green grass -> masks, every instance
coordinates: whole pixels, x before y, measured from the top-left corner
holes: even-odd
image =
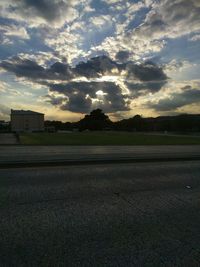
[[[74,132],[72,133],[25,133],[20,135],[20,140],[21,144],[28,145],[191,145],[200,144],[200,137],[174,136],[160,135],[146,134],[123,132]]]

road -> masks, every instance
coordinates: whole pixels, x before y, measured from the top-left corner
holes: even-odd
[[[89,165],[80,166],[0,169],[0,266],[151,266],[199,266],[200,252],[200,161],[185,162],[136,163],[126,164]]]
[[[18,165],[22,164],[39,164],[56,163],[62,162],[71,164],[71,162],[85,162],[85,163],[93,161],[119,161],[131,160],[135,161],[144,160],[148,161],[165,159],[163,160],[178,159],[200,159],[200,145],[175,146],[165,145],[162,146],[0,146],[0,167],[6,165],[6,164],[10,165],[14,164]]]

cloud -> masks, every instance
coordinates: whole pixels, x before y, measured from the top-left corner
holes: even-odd
[[[167,46],[168,40],[178,38],[193,33],[199,33],[200,29],[200,9],[198,0],[173,0],[175,1],[167,0],[160,1],[151,1],[139,2],[135,4],[131,2],[122,15],[127,16],[127,20],[123,20],[123,16],[119,16],[120,19],[116,19],[116,30],[115,35],[109,36],[98,46],[93,49],[98,52],[103,50],[109,53],[110,57],[114,58],[117,53],[122,50],[129,51],[130,55],[130,58],[140,60],[149,55],[160,52]],[[142,15],[140,22],[137,17]],[[197,37],[192,40],[196,40]]]
[[[6,82],[0,81],[0,95],[2,93],[6,93],[6,89],[8,88],[8,84]]]
[[[109,5],[117,4],[123,2],[123,0],[102,0]]]
[[[123,31],[113,36],[106,37],[100,45],[93,47],[93,52],[94,50],[97,54],[101,51],[104,51],[109,54],[109,55],[113,60],[119,51],[124,50],[129,52],[129,59],[134,60],[141,61],[150,54],[159,52],[164,48],[166,44],[166,40],[154,40],[153,38],[148,39],[144,37],[140,37],[135,33],[131,30],[126,31],[124,28]]]
[[[148,102],[147,105],[148,108],[152,108],[156,110],[157,111],[168,111],[175,110],[186,105],[197,103],[199,103],[200,101],[200,89],[194,88],[193,88],[190,86],[186,86],[181,89],[183,91],[178,93],[173,93],[165,98],[161,99],[157,102],[156,103],[152,102]]]
[[[149,93],[155,93],[161,90],[161,89],[166,83],[166,81],[164,79],[163,81],[160,81],[144,82],[137,83],[136,81],[135,83],[131,82],[125,82],[125,84],[133,96],[136,97],[148,94]]]
[[[107,24],[107,28],[109,24],[112,23],[112,17],[109,15],[102,15],[100,16],[95,16],[90,18],[90,23],[91,23],[96,26],[99,27],[103,27],[104,25],[104,28]]]
[[[14,73],[17,77],[27,79],[37,84],[43,85],[49,88],[48,102],[55,106],[59,106],[61,110],[69,110],[73,112],[87,112],[96,107],[101,108],[107,112],[124,111],[130,109],[130,103],[134,98],[149,92],[154,93],[160,90],[167,81],[167,77],[163,71],[162,68],[151,62],[146,62],[139,64],[129,61],[126,63],[119,63],[106,56],[99,56],[88,60],[87,62],[81,62],[74,67],[64,63],[56,62],[48,67],[41,66],[36,62],[26,58],[15,57],[9,60],[3,61],[1,62],[0,67],[7,71]]]
[[[74,1],[70,0],[50,0],[52,1],[46,0],[16,0],[18,1],[11,0],[5,1],[3,0],[2,4],[1,13],[2,17],[6,17],[12,19],[23,21],[27,21],[33,26],[35,26],[46,23],[47,24],[51,23],[51,26],[56,27],[62,26],[66,22],[72,21],[74,19],[78,16],[78,13],[74,7]]]
[[[14,42],[9,39],[11,38],[8,38],[2,35],[0,35],[0,45],[7,45],[5,46],[10,45],[14,44],[12,43]]]
[[[56,52],[52,52],[48,51],[48,52],[39,51],[34,53],[20,53],[17,55],[20,59],[21,61],[26,60],[30,60],[36,62],[38,63],[36,64],[43,66],[43,67],[47,67],[53,63],[53,62],[57,62],[61,60],[63,58],[60,58],[58,54]],[[65,61],[65,57],[62,62],[64,63]]]
[[[18,57],[14,57],[10,62],[9,60],[1,62],[0,67],[1,67],[7,71],[14,73],[15,75],[21,77],[33,78],[43,77],[44,79],[44,71],[43,67],[39,66],[36,62],[29,60],[20,60],[22,59]]]
[[[83,51],[80,47],[83,41],[83,37],[81,34],[72,31],[73,26],[72,24],[72,27],[68,27],[62,30],[58,33],[52,33],[54,34],[49,33],[49,35],[44,41],[45,44],[52,49],[61,57],[65,57],[67,60],[67,62],[71,64],[73,60],[82,56],[85,56],[87,53]],[[83,23],[83,25],[78,23],[79,27],[86,27]]]
[[[114,83],[110,82],[72,82],[67,84],[54,84],[50,85],[50,93],[48,96],[48,100],[51,104],[59,106],[63,110],[69,110],[73,112],[79,112],[86,113],[90,111],[94,108],[102,108],[106,112],[113,112],[123,110],[129,110],[128,105],[129,103],[125,96],[122,95],[120,87]]]
[[[77,65],[74,70],[78,75],[87,77],[88,78],[102,77],[105,75],[113,75],[119,76],[123,75],[125,80],[143,81],[147,82],[154,81],[167,81],[168,78],[164,72],[162,68],[152,62],[148,61],[140,64],[137,64],[131,61],[122,64],[115,61],[106,56],[99,56],[91,59],[86,62],[82,62]]]
[[[200,10],[199,0],[173,0],[175,1],[167,0],[162,1],[154,2],[152,6],[152,10],[148,14],[145,19],[144,23],[134,30],[133,29],[133,34],[138,37],[147,39],[149,38],[158,39],[167,37],[172,38],[178,37],[193,32],[200,30],[200,20],[199,16]]]
[[[163,81],[167,80],[167,77],[162,68],[153,63],[153,62],[148,61],[144,63],[139,65],[140,64],[129,63],[127,64],[128,76],[129,79],[134,78],[136,78],[142,81]]]
[[[189,39],[191,41],[199,41],[200,39],[200,34],[196,34]]]
[[[123,50],[118,52],[117,53],[115,57],[117,61],[118,59],[118,61],[123,63],[126,62],[127,62],[128,58],[129,60],[130,52],[128,51]]]
[[[28,39],[30,38],[28,32],[27,34],[27,30],[24,27],[15,25],[14,24],[12,25],[13,24],[7,25],[3,24],[1,25],[0,26],[0,33],[5,36],[10,38],[11,37],[17,37],[21,39]]]
[[[65,12],[68,7],[68,6],[65,1],[56,1],[38,0],[21,0],[21,8],[24,9],[32,11],[38,16],[43,18],[47,21],[51,22],[61,18],[63,14],[63,12]]]
[[[0,119],[6,119],[4,118],[8,119],[9,117],[10,112],[10,108],[5,105],[4,105],[0,103]]]
[[[115,61],[106,56],[100,56],[89,59],[87,62],[79,62],[73,69],[70,65],[60,62],[56,62],[48,68],[45,68],[39,65],[36,61],[27,58],[23,54],[21,57],[19,56],[14,57],[8,60],[5,60],[0,63],[0,67],[10,72],[12,72],[17,76],[22,77],[26,77],[32,79],[39,79],[62,80],[67,80],[71,79],[75,77],[84,77],[88,79],[95,78],[99,78],[105,76],[119,76],[123,75],[125,79],[129,80],[150,81],[166,81],[167,77],[163,71],[163,69],[155,64],[149,61],[139,64],[130,61],[122,64]]]
[[[139,106],[143,108],[143,104],[150,100],[152,105],[157,104],[164,99],[168,100],[176,96],[174,92],[180,97],[183,92],[179,90],[186,84],[173,87],[172,80],[190,83],[187,79],[198,79],[198,55],[200,27],[200,5],[199,0],[144,0],[140,1],[130,0],[103,0],[99,1],[93,0],[1,0],[0,9],[0,43],[1,47],[0,56],[3,60],[0,64],[0,71],[5,70],[1,74],[5,81],[9,80],[9,84],[13,85],[15,81],[19,87],[28,88],[33,91],[44,95],[49,90],[49,100],[52,105],[64,110],[68,109],[79,112],[88,111],[94,107],[102,107],[107,110],[115,112],[119,109],[126,113],[128,108],[133,110]],[[149,58],[161,65],[148,61]],[[15,75],[7,75],[6,70]],[[199,86],[192,85],[191,90]],[[6,90],[0,87],[1,92]]]
[[[10,60],[3,61],[0,63],[0,67],[7,71],[14,73],[17,77],[23,77],[32,80],[36,82],[40,82],[42,80],[46,81],[47,80],[66,80],[72,77],[71,70],[69,66],[69,65],[62,63],[57,62],[53,64],[50,68],[45,68],[39,65],[34,61],[27,59],[23,59],[19,57],[15,57]]]
[[[75,69],[75,73],[76,71],[77,75],[84,76],[88,78],[97,77],[101,77],[102,75],[109,74],[113,73],[115,70],[118,70],[118,66],[117,63],[110,59],[109,57],[105,56],[100,56],[92,58],[86,62],[82,62],[76,65]]]

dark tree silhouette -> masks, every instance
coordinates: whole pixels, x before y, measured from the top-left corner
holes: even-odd
[[[103,113],[102,109],[95,109],[78,122],[72,123],[68,122],[64,123],[60,121],[45,121],[45,126],[48,127],[53,126],[57,130],[72,130],[75,128],[81,131],[88,129],[89,130],[104,130],[111,129],[119,131],[145,131],[150,132],[155,131],[166,132],[164,131],[175,132],[200,132],[200,114],[183,114],[176,116],[162,116],[155,118],[143,118],[139,115],[135,115],[134,117],[128,119],[124,119],[116,122],[112,122],[107,115]]]
[[[101,109],[97,109],[92,111],[91,112],[89,115],[85,115],[85,116],[83,119],[78,122],[78,126],[81,131],[84,130],[88,129],[89,130],[102,130],[107,128],[111,126],[112,123],[107,115],[105,115]]]

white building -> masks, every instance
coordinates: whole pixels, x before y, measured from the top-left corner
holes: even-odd
[[[11,131],[16,132],[33,132],[44,131],[44,114],[28,110],[12,110],[11,108]]]

